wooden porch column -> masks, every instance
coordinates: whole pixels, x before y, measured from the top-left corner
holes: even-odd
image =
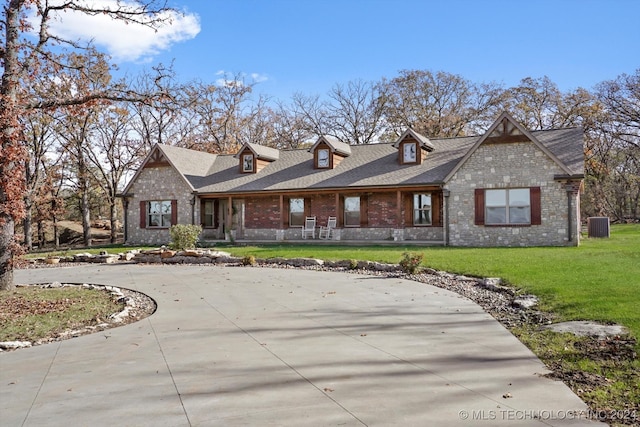
[[[227,219],[226,230],[231,230],[232,224],[233,224],[233,220],[232,216],[233,214],[232,197],[230,196],[228,197],[227,210]]]
[[[280,193],[279,200],[280,220],[280,227],[279,227],[282,231],[284,228],[284,196],[281,194]]]
[[[402,195],[400,190],[397,190],[396,194],[397,196],[397,221],[396,228],[402,228],[404,224],[403,225],[402,204]]]

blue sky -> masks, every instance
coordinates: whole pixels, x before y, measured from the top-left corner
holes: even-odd
[[[446,1],[404,0],[170,0],[173,6],[186,12],[186,17],[175,19],[173,29],[158,33],[145,45],[139,35],[128,36],[127,31],[107,31],[109,42],[93,34],[96,44],[110,52],[123,71],[133,73],[158,62],[173,63],[179,78],[184,81],[194,79],[215,82],[222,72],[244,74],[249,81],[253,76],[260,82],[255,89],[285,101],[295,92],[324,95],[334,84],[360,79],[377,81],[384,77],[393,79],[401,69],[423,69],[458,74],[474,82],[501,82],[508,86],[517,84],[522,78],[549,76],[563,91],[580,87],[591,88],[597,83],[640,68],[640,0],[450,0]],[[97,31],[97,25],[77,25],[79,31]],[[111,43],[119,37],[125,40],[119,47]]]

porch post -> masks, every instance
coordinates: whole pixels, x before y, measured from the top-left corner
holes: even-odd
[[[191,224],[194,225],[195,225],[195,208],[197,196],[195,192],[193,192],[192,195],[192,199],[190,200],[191,208]]]
[[[226,229],[227,231],[231,231],[233,222],[233,218],[232,217],[233,214],[232,197],[228,195],[227,212],[226,225]]]
[[[396,194],[397,198],[397,217],[396,228],[398,229],[403,228],[404,224],[402,213],[402,198],[401,191],[397,190]]]
[[[280,220],[280,224],[279,228],[282,230],[284,230],[284,196],[285,195],[281,194],[279,196],[279,200]]]
[[[444,189],[442,191],[444,202],[443,213],[444,219],[443,223],[444,245],[449,247],[449,202],[450,190]]]

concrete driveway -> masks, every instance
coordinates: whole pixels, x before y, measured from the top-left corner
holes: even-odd
[[[501,325],[474,303],[448,291],[411,281],[354,274],[265,268],[173,266],[106,265],[16,271],[17,283],[78,282],[115,285],[141,291],[156,299],[159,308],[153,316],[133,324],[61,342],[0,354],[0,426],[345,426],[597,425],[586,419],[587,406],[562,383],[541,377],[547,371],[542,363]]]

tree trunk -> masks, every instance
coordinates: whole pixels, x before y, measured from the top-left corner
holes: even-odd
[[[0,214],[0,241],[0,291],[5,290],[11,290],[15,289],[12,258],[13,252],[11,247],[15,229],[14,222],[10,215]]]
[[[53,224],[53,239],[55,248],[58,249],[59,247],[60,241],[59,236],[59,232],[57,220],[57,216],[54,214],[52,218]]]
[[[110,200],[110,241],[112,244],[117,243],[117,229],[116,225],[117,223],[117,219],[116,217],[117,213],[116,204],[114,200]]]
[[[83,238],[85,246],[91,246],[92,242],[91,241],[90,218],[90,213],[89,200],[87,188],[83,188],[81,198],[81,211],[83,231]]]
[[[37,223],[38,246],[38,247],[42,248],[47,245],[46,244],[46,238],[44,228],[43,220],[38,220]]]
[[[23,221],[24,237],[24,244],[27,251],[30,252],[33,247],[32,224],[32,208],[31,204],[29,200],[27,200],[25,206],[25,217]]]
[[[88,173],[84,160],[85,159],[80,158],[78,168],[80,192],[81,192],[80,209],[82,219],[83,233],[84,246],[91,246],[90,214],[89,191],[89,184],[87,179]]]

